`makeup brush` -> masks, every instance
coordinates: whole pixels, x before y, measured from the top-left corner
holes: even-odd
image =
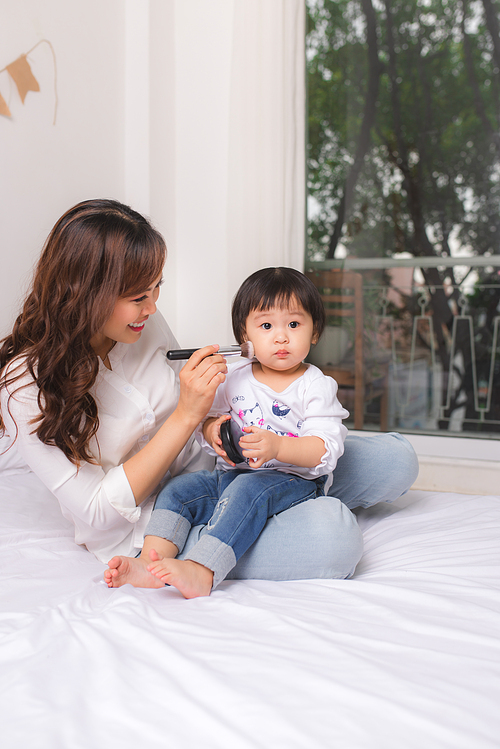
[[[223,355],[224,357],[239,356],[250,359],[254,358],[254,348],[252,343],[249,341],[238,345],[224,347],[220,347],[216,353]],[[196,351],[200,348],[194,348],[192,349],[187,349],[171,350],[167,351],[166,355],[169,360],[186,360]]]

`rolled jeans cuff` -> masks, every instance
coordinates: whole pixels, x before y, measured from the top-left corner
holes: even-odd
[[[181,553],[191,529],[191,524],[179,514],[166,509],[155,509],[143,535],[151,535],[163,538],[174,543]]]
[[[213,571],[214,575],[213,580],[212,589],[215,589],[227,576],[230,571],[236,564],[236,557],[231,546],[228,545],[211,535],[205,534],[199,540],[196,544],[184,558],[199,563]]]

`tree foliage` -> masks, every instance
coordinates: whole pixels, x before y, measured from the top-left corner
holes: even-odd
[[[390,256],[403,251],[418,256],[447,256],[465,248],[476,254],[500,254],[500,73],[495,51],[498,33],[497,4],[489,0],[403,0],[310,0],[308,9],[309,189],[315,208],[311,215],[309,251],[312,258],[334,258],[340,241],[353,256]]]
[[[308,254],[311,260],[334,259],[342,246],[351,257],[394,257],[403,252],[418,257],[443,257],[443,267],[421,268],[429,293],[438,352],[444,372],[449,368],[449,333],[460,296],[455,268],[446,266],[446,258],[463,255],[500,255],[500,0],[308,0],[307,52],[309,113],[308,180],[310,203]],[[457,342],[469,375],[473,365],[468,337]],[[488,300],[489,309],[498,309],[500,297],[497,289]],[[492,280],[485,269],[476,271],[478,285]],[[484,362],[490,361],[491,350],[484,341]],[[451,410],[464,396],[457,389]],[[480,303],[472,312],[484,316]]]

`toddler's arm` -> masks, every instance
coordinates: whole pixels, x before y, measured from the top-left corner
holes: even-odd
[[[294,437],[290,436],[281,436],[269,430],[264,430],[253,426],[244,428],[245,435],[241,438],[239,443],[244,457],[249,458],[251,467],[259,468],[270,460],[276,459],[280,462],[302,467],[313,467],[319,465],[326,450],[324,440],[317,436]]]
[[[343,454],[343,445],[347,430],[341,421],[349,415],[337,399],[337,384],[332,378],[324,376],[317,368],[311,366],[301,382],[303,390],[299,392],[294,415],[300,436],[296,437],[285,431],[278,432],[271,428],[263,429],[254,426],[244,429],[245,434],[240,440],[240,447],[251,468],[259,468],[274,460],[285,465],[296,466],[301,474],[308,474],[311,478],[329,473],[334,470],[338,459]]]

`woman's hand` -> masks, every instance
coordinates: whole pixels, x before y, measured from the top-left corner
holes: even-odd
[[[228,464],[234,467],[236,464],[229,459],[222,445],[222,440],[220,436],[220,425],[231,418],[229,414],[225,414],[219,417],[207,419],[203,426],[203,432],[205,439],[211,446],[218,456],[222,457]]]
[[[217,354],[218,345],[211,345],[198,350],[191,356],[179,374],[180,384],[180,395],[177,410],[185,419],[195,427],[203,420],[211,406],[218,386],[224,381],[227,370],[226,360],[223,356]]]
[[[195,352],[180,372],[180,395],[177,407],[154,436],[142,449],[123,464],[124,470],[138,505],[148,497],[165,475],[171,465],[190,438],[194,430],[204,418],[211,407],[218,385],[224,381],[227,369],[224,357],[217,354],[218,345],[206,347]]]

